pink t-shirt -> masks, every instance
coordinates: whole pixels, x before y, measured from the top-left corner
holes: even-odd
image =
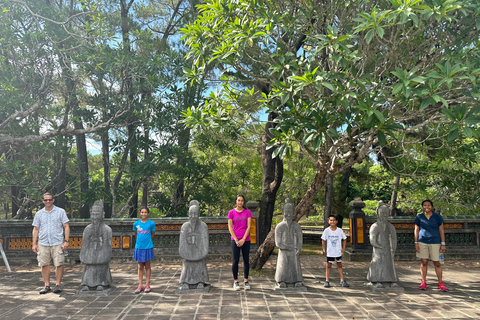
[[[237,212],[237,210],[235,209],[230,210],[228,214],[228,219],[231,219],[233,223],[232,224],[233,229],[237,239],[242,239],[245,234],[248,225],[248,221],[247,221],[250,216],[251,219],[252,215],[252,214],[250,210],[244,208],[242,212]],[[245,241],[250,241],[250,235],[248,234],[247,239],[246,237]],[[234,240],[233,236],[230,240]]]

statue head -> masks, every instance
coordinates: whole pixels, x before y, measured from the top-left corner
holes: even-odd
[[[290,202],[289,198],[287,198],[282,211],[284,216],[284,220],[288,222],[291,221],[292,221],[294,214],[295,210],[295,206]]]
[[[378,218],[378,220],[383,222],[387,221],[388,216],[390,215],[390,211],[388,207],[383,201],[379,201],[379,204],[376,211]]]
[[[193,206],[194,205],[198,206],[199,208],[199,201],[195,200],[191,200],[189,203],[189,207]]]
[[[198,220],[200,212],[199,211],[199,207],[197,205],[194,205],[190,206],[188,214],[190,221],[194,221]]]
[[[104,212],[103,203],[102,201],[95,201],[94,205],[92,207],[91,211],[90,216],[92,223],[92,224],[96,225],[100,224],[103,220],[104,216]]]

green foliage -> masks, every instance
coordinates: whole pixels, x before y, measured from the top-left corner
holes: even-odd
[[[378,206],[378,201],[376,200],[364,200],[365,206],[366,207],[362,209],[364,212],[366,216],[376,216],[376,210]]]
[[[207,0],[199,6],[200,15],[183,29],[185,43],[191,48],[188,56],[194,62],[187,72],[193,82],[216,70],[221,88],[202,105],[185,113],[187,124],[197,131],[211,128],[218,134],[234,131],[235,120],[242,124],[246,116],[240,113],[246,105],[277,115],[269,147],[274,148],[274,156],[286,158],[293,157],[295,148],[299,145],[326,169],[321,178],[336,174],[366,159],[372,151],[384,156],[385,165],[397,174],[399,165],[403,174],[427,181],[425,175],[417,175],[415,161],[422,160],[424,152],[435,152],[436,147],[468,138],[479,139],[479,91],[480,59],[478,43],[478,20],[480,11],[476,1],[413,0],[371,1],[333,1],[327,6],[308,0],[299,2],[242,0],[236,1]],[[378,171],[365,176],[378,176],[377,180],[355,181],[349,190],[350,194],[389,200],[394,175],[384,176]],[[425,173],[433,174],[437,168],[432,164]],[[389,148],[397,153],[386,157]]]

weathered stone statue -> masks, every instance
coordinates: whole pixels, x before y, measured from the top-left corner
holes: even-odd
[[[209,236],[207,224],[199,219],[199,210],[198,201],[191,200],[189,210],[189,221],[184,223],[181,227],[179,245],[179,254],[184,259],[182,269],[180,280],[180,286],[177,292],[181,293],[198,292],[208,292],[211,286],[207,283],[209,279],[206,261],[209,245]]]
[[[103,291],[111,287],[112,282],[112,278],[109,266],[112,250],[112,231],[110,227],[105,224],[103,220],[104,216],[103,205],[102,201],[96,201],[93,206],[91,212],[91,217],[92,223],[87,226],[84,230],[81,250],[80,253],[80,259],[85,265],[85,270],[83,276],[81,285],[82,287],[81,291]]]
[[[381,200],[376,211],[378,217],[377,222],[372,225],[369,232],[370,236],[370,242],[373,247],[373,252],[371,264],[367,276],[367,280],[370,280],[373,290],[384,289],[397,290],[402,288],[396,284],[398,280],[395,270],[394,257],[397,245],[397,240],[396,231],[394,227],[387,219],[390,214],[390,210]]]
[[[303,284],[303,278],[299,255],[301,249],[303,244],[302,230],[299,224],[293,221],[293,217],[295,208],[293,204],[287,199],[283,207],[283,213],[284,217],[283,221],[276,226],[275,231],[275,243],[279,250],[276,268],[275,278],[276,284],[275,290],[287,290],[306,291],[306,288]]]

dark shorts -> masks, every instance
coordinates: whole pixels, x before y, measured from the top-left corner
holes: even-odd
[[[342,256],[338,257],[328,257],[327,255],[327,263],[334,263],[336,260],[337,264],[338,262],[342,262]]]
[[[143,263],[153,259],[154,257],[154,253],[153,248],[147,249],[139,249],[135,248],[133,258],[138,262],[139,262]]]

